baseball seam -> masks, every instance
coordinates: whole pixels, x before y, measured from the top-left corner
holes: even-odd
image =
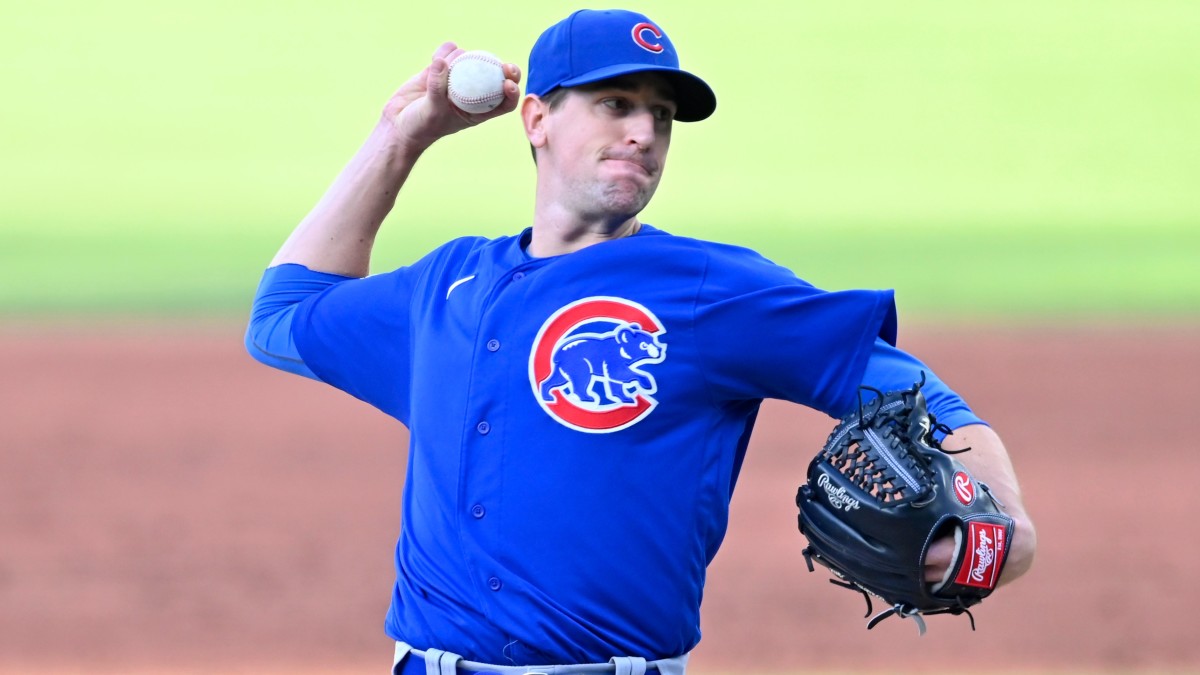
[[[505,95],[501,92],[487,96],[478,96],[470,97],[458,95],[452,87],[450,91],[453,96],[465,104],[474,104],[478,103],[489,102],[495,99],[502,99]]]
[[[504,99],[504,94],[503,90],[484,96],[463,96],[450,86],[448,90],[449,95],[467,105],[486,103]],[[497,59],[480,57],[482,56],[472,55],[470,59],[503,67],[503,64]],[[457,61],[451,64],[450,70],[448,76],[453,73],[454,66]]]

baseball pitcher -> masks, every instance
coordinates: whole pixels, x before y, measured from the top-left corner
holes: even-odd
[[[762,399],[783,399],[839,417],[861,415],[857,429],[881,433],[871,394],[910,390],[921,381],[923,442],[948,451],[972,448],[956,461],[1003,506],[1004,558],[984,566],[990,586],[1021,576],[1031,563],[1036,540],[1009,458],[998,436],[928,366],[896,347],[897,318],[892,291],[821,291],[750,249],[679,236],[639,220],[665,172],[674,124],[699,122],[714,114],[718,102],[708,83],[680,66],[678,50],[662,24],[634,11],[577,11],[544,31],[530,52],[525,95],[519,94],[520,68],[503,63],[502,99],[486,112],[468,112],[450,102],[448,70],[462,50],[448,42],[393,95],[363,146],[278,252],[260,281],[246,338],[247,349],[260,362],[334,386],[401,421],[411,433],[393,595],[384,627],[397,644],[393,672],[408,675],[470,673],[684,673],[689,652],[697,645],[704,574],[726,532],[729,504]],[[441,138],[517,110],[537,168],[532,221],[514,223],[512,237],[454,239],[394,272],[368,275],[372,242],[419,158]],[[939,588],[979,561],[963,544],[965,514],[933,528],[898,565],[898,574],[920,587]],[[868,498],[824,488],[842,480],[831,467],[811,480],[826,511]],[[928,493],[916,484],[892,501],[919,505]],[[866,446],[847,444],[826,458],[832,467]],[[828,565],[836,547],[820,546],[809,558]],[[912,617],[923,608],[891,606],[895,614]],[[844,584],[855,569],[839,558]],[[875,456],[882,468],[899,450]],[[890,477],[863,483],[887,488]]]

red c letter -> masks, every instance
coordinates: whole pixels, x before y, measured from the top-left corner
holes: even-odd
[[[643,22],[634,26],[632,30],[632,37],[636,44],[646,50],[656,54],[661,53],[664,49],[663,45],[658,43],[648,41],[642,34],[648,30],[654,38],[659,39],[663,37],[661,30],[651,23]]]

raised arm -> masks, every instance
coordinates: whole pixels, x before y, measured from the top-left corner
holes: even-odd
[[[515,109],[519,94],[520,69],[512,64],[505,64],[505,99],[495,110],[480,114],[467,114],[450,103],[447,93],[448,64],[463,51],[448,41],[437,49],[430,64],[411,78],[390,98],[376,127],[316,205],[290,235],[271,262],[272,267],[287,263],[297,263],[315,271],[362,278],[368,274],[371,250],[379,227],[394,205],[399,192],[420,155],[438,139]]]

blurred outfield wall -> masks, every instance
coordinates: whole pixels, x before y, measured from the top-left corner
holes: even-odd
[[[706,78],[718,93],[719,111],[706,123],[677,125],[664,185],[643,219],[673,232],[752,245],[820,286],[896,286],[903,310],[971,316],[1018,313],[1037,318],[1135,313],[1172,317],[1200,315],[1200,46],[1200,2],[1068,1],[1053,3],[862,2],[736,3],[645,2],[634,5],[662,24],[681,52],[684,67]],[[185,2],[7,3],[0,9],[0,64],[5,100],[0,146],[0,317],[62,313],[240,314],[265,263],[368,133],[388,95],[423,64],[442,39],[492,51],[523,66],[537,33],[573,8],[557,2],[359,3]],[[381,236],[375,270],[401,265],[454,235],[505,235],[525,227],[532,211],[533,167],[515,114],[445,140],[422,159]]]

